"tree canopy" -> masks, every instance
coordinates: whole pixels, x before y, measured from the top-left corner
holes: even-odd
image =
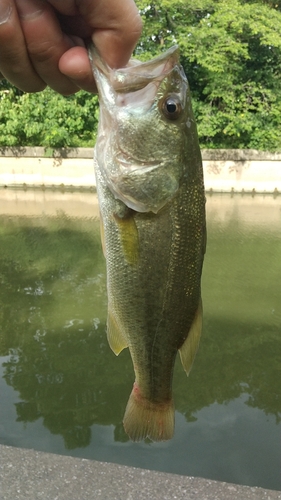
[[[33,94],[23,93],[8,84],[4,90],[0,91],[0,146],[43,146],[52,148],[67,147],[82,147],[93,146],[97,130],[98,118],[98,97],[83,91],[71,96],[64,97],[47,88],[42,92]]]
[[[146,61],[175,44],[180,46],[181,62],[187,75],[191,88],[201,147],[210,148],[250,148],[275,151],[281,149],[281,1],[212,0],[157,0],[153,2],[146,0],[136,0],[144,22],[143,34],[135,51],[135,57]],[[0,145],[43,145],[52,147],[93,145],[96,132],[98,116],[98,102],[96,96],[82,92],[70,97],[62,97],[48,89],[41,93],[32,95],[20,93],[2,81],[0,85]]]
[[[145,57],[149,54],[155,54],[176,42],[180,48],[182,63],[190,83],[201,146],[209,148],[251,148],[269,150],[275,150],[281,147],[281,13],[272,5],[259,1],[251,2],[219,0],[165,0],[149,3],[145,0],[137,1],[144,19],[144,31],[142,39],[137,49],[138,54]]]

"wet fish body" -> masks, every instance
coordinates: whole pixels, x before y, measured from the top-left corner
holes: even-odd
[[[136,378],[124,417],[124,429],[132,440],[140,440],[147,437],[155,441],[170,439],[174,432],[174,408],[172,394],[173,371],[176,355],[179,350],[184,370],[189,373],[198,347],[202,322],[201,291],[200,281],[206,242],[205,201],[202,164],[195,123],[192,112],[188,84],[179,60],[178,48],[174,47],[154,60],[144,63],[134,63],[118,71],[111,70],[102,61],[93,47],[90,56],[99,92],[101,109],[98,138],[95,149],[95,167],[101,218],[101,232],[107,268],[108,312],[107,332],[109,344],[116,355],[129,346]]]

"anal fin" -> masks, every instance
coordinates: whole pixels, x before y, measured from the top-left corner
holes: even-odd
[[[112,314],[109,309],[107,323],[107,336],[109,344],[113,352],[117,355],[125,348],[128,347],[128,344],[124,334],[123,333],[119,327],[117,322],[113,314]]]
[[[180,354],[181,361],[184,369],[187,375],[189,375],[194,360],[197,352],[201,335],[202,325],[202,299],[200,298],[199,305],[192,324],[187,337],[185,341],[179,350]]]

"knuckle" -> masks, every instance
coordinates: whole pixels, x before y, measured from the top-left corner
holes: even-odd
[[[45,41],[40,43],[36,42],[35,44],[35,42],[28,44],[27,48],[29,56],[32,60],[36,60],[37,63],[45,63],[49,61],[54,59],[56,55],[56,49],[57,48],[52,45],[50,45],[49,41]]]
[[[143,22],[141,17],[139,13],[138,13],[135,18],[133,25],[134,29],[134,31],[138,37],[141,35],[143,27]]]

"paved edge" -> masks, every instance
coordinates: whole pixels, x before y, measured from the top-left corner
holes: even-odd
[[[21,146],[23,147],[0,147],[0,157],[19,157],[64,158],[93,158],[93,148],[58,148],[56,149],[52,148]],[[202,149],[201,151],[203,160],[232,161],[230,160],[237,161],[262,160],[281,161],[281,153],[255,150],[251,149]]]
[[[250,487],[193,477],[188,477],[113,464],[52,454],[0,445],[0,500],[22,500],[26,499],[61,500],[85,500],[89,499],[114,500],[173,500],[238,500],[281,500],[281,492],[254,487]]]

